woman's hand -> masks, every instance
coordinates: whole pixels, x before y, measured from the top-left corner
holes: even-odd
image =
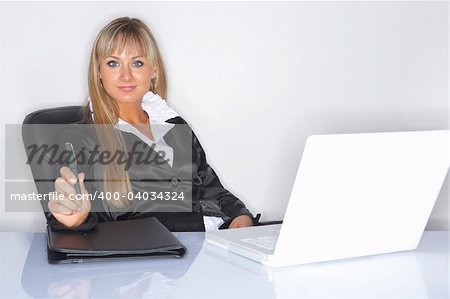
[[[72,171],[64,165],[60,170],[61,177],[58,177],[55,181],[55,189],[53,198],[48,203],[49,210],[56,219],[62,224],[69,228],[74,228],[82,224],[87,217],[91,209],[91,205],[88,194],[84,184],[84,180],[85,176],[84,173],[78,173],[78,180],[82,194],[82,200],[79,199],[80,195],[77,196],[74,185],[77,183],[77,179]]]
[[[229,226],[229,228],[237,228],[253,226],[253,222],[252,218],[246,215],[242,215],[233,219]]]

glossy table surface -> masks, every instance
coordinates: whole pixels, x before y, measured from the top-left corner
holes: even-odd
[[[1,254],[0,259],[1,283],[0,298],[182,298],[283,298],[287,297],[374,298],[448,298],[449,288],[448,232],[432,232],[425,232],[418,249],[413,251],[305,265],[276,269],[271,269],[239,256],[228,253],[204,243],[204,233],[174,233],[188,249],[186,256],[180,259],[153,259],[53,265],[48,264],[46,258],[45,235],[41,233],[0,233]]]

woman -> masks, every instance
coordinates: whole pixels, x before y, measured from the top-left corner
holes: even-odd
[[[95,133],[90,136],[86,131],[73,129],[64,134],[61,143],[68,141],[74,143],[77,154],[87,149],[91,152],[97,141],[103,150],[128,153],[128,158],[133,158],[129,150],[137,144],[142,145],[143,151],[168,154],[168,158],[158,165],[122,164],[115,161],[101,167],[79,164],[80,172],[77,176],[66,166],[60,168],[60,176],[55,181],[55,197],[47,203],[50,213],[46,213],[49,226],[55,229],[90,229],[100,222],[125,220],[152,216],[156,217],[171,230],[206,230],[229,227],[233,228],[253,225],[252,215],[241,201],[224,189],[213,169],[207,164],[204,152],[197,139],[183,119],[162,100],[166,97],[166,81],[163,63],[156,43],[149,29],[142,21],[125,17],[114,20],[101,30],[94,43],[90,59],[88,78],[90,99],[89,103],[85,108],[85,124],[95,124]],[[142,201],[130,198],[129,194],[140,194],[156,190],[170,190],[178,190],[183,196],[188,194],[188,207],[173,202],[164,204],[162,209],[155,208],[154,202]],[[85,197],[99,190],[101,194],[119,194],[117,200],[72,200],[76,194],[75,186],[78,182]],[[191,155],[187,155],[186,144],[190,145]],[[91,179],[85,184],[86,175]]]

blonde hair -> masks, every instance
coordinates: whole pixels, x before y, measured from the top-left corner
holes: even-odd
[[[142,55],[146,55],[152,67],[156,67],[156,78],[151,82],[150,90],[165,100],[167,90],[165,73],[162,59],[156,42],[149,28],[139,19],[126,17],[122,17],[112,21],[103,28],[99,33],[93,45],[90,60],[88,72],[88,88],[93,110],[95,114],[94,118],[95,128],[102,150],[127,152],[127,146],[120,131],[112,128],[118,121],[119,114],[118,107],[114,100],[107,94],[103,87],[100,77],[100,63],[108,56],[116,52],[128,51],[132,49],[140,49]],[[132,191],[128,171],[116,163],[112,163],[104,166],[104,188],[106,192],[118,192],[122,195]],[[110,202],[117,207],[126,207],[128,200],[118,201],[114,200]],[[85,110],[90,109],[86,105]]]

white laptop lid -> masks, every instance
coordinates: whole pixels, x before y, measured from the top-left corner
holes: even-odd
[[[411,132],[323,135],[312,136],[308,138],[290,198],[274,255],[270,257],[268,264],[274,266],[282,266],[407,250],[416,248],[422,234],[450,165],[449,150],[450,131],[421,131]]]

